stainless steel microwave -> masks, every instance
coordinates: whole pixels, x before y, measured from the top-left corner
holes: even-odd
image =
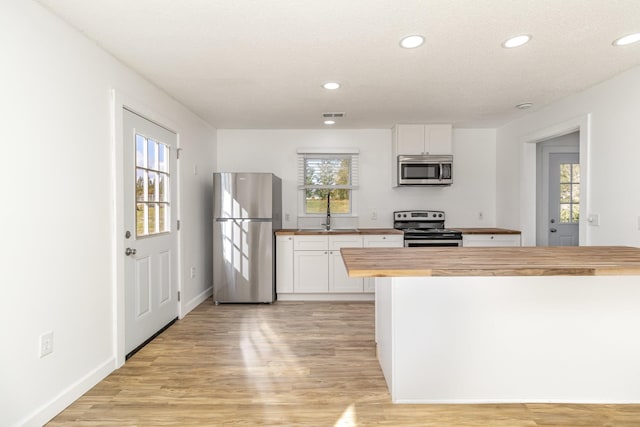
[[[405,186],[448,185],[452,185],[452,166],[453,156],[449,155],[398,155],[398,185]]]

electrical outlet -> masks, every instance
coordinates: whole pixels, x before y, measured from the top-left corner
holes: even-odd
[[[483,212],[478,212],[478,218],[479,220],[483,220]]]
[[[289,222],[291,218],[290,214],[289,213],[285,213],[285,221]]]
[[[41,358],[53,352],[53,332],[49,332],[42,334],[40,337],[40,356]]]
[[[196,267],[194,266],[193,265],[190,269],[190,276],[192,279],[196,277]]]
[[[371,220],[377,220],[377,213],[376,211],[372,211],[371,214]]]

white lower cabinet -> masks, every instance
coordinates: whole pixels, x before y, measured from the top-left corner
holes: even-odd
[[[363,236],[363,247],[403,247],[404,245],[403,235],[397,235],[367,235]],[[375,292],[375,278],[364,278],[363,288],[364,292]]]
[[[294,258],[293,260],[294,248],[293,235],[282,235],[280,236],[276,236],[276,293],[292,293],[294,288]]]
[[[349,278],[339,249],[347,247],[399,247],[403,245],[403,235],[371,235],[349,234],[336,234],[334,235],[284,235],[276,236],[276,288],[279,300],[339,300],[343,299],[358,300],[371,300],[375,290],[373,279]]]
[[[328,254],[328,250],[320,251],[294,251],[294,279],[293,292],[300,293],[327,293],[329,290],[328,281],[329,277]]]
[[[462,247],[488,247],[521,246],[521,236],[518,234],[463,234]]]
[[[349,278],[347,271],[341,256],[340,249],[344,247],[359,248],[363,247],[363,239],[361,235],[335,235],[329,237],[329,282],[329,292],[344,293],[363,293],[363,278]]]
[[[329,236],[294,236],[294,280],[293,293],[363,293],[363,280],[359,278],[353,279],[348,277],[340,252],[340,247],[362,247],[362,237],[358,235],[333,235]]]

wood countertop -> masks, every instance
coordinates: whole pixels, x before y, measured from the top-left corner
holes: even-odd
[[[640,248],[615,246],[581,247],[505,247],[407,248],[342,248],[341,253],[350,277],[399,277],[422,276],[584,276],[619,275],[640,275]]]
[[[357,229],[352,229],[342,230],[338,229],[329,231],[312,229],[313,230],[297,229],[284,229],[275,232],[276,235],[328,235],[343,234],[366,235],[403,235],[402,231],[390,228],[359,228]]]
[[[513,230],[500,228],[491,228],[487,227],[481,228],[477,227],[471,228],[463,228],[453,227],[450,229],[462,232],[462,234],[521,234],[521,232],[517,230]]]

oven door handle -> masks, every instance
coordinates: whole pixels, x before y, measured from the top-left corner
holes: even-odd
[[[458,246],[462,246],[462,239],[411,239],[409,240],[405,239],[404,244],[405,247],[443,247],[450,246],[448,247]]]

